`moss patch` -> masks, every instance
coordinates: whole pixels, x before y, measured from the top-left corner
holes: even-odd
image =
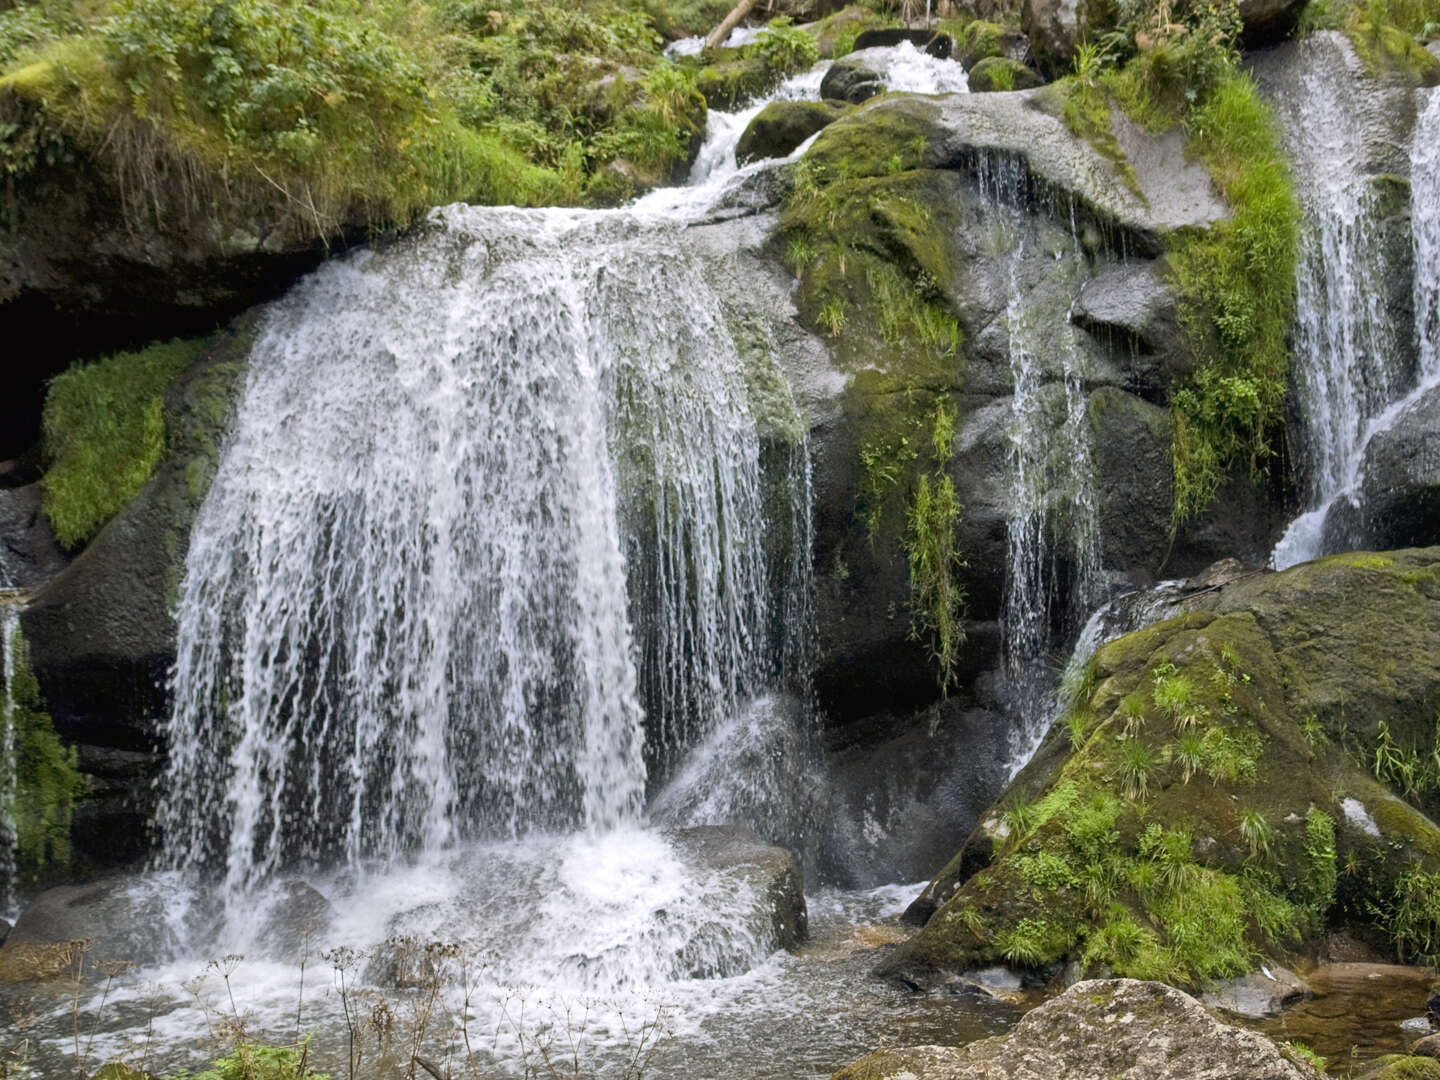
[[[196,359],[201,342],[176,340],[71,368],[50,383],[43,414],[44,443],[49,465],[43,479],[45,509],[63,546],[74,549],[86,542],[139,492],[166,450],[166,438],[162,404],[165,387]]]
[[[24,641],[17,628],[8,644],[14,662],[14,678],[9,690],[12,709],[15,787],[10,794],[10,812],[15,825],[18,863],[23,875],[50,867],[68,865],[71,856],[70,833],[75,802],[83,795],[86,786],[77,768],[76,750],[61,742],[45,709],[38,683],[29,666]]]

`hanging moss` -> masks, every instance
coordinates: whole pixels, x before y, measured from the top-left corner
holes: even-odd
[[[39,684],[29,666],[25,643],[17,628],[9,644],[14,660],[14,683],[9,689],[12,704],[15,786],[11,811],[15,824],[19,866],[26,871],[68,865],[71,856],[70,835],[74,804],[85,792],[85,781],[78,771],[75,747],[66,747],[55,732],[50,716],[45,712]]]
[[[907,525],[904,540],[910,584],[913,636],[928,639],[937,668],[942,694],[947,692],[953,682],[960,649],[965,639],[963,621],[966,595],[957,573],[964,564],[955,542],[961,509],[948,468],[953,455],[956,409],[943,398],[937,398],[930,422],[930,438],[934,469],[917,477],[907,510]]]

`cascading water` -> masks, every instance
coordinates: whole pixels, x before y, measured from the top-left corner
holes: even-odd
[[[1066,315],[1039,304],[1020,279],[1022,260],[1037,238],[1030,234],[1024,173],[1016,161],[990,162],[981,172],[982,187],[1004,241],[1007,263],[1008,300],[1005,315],[1013,393],[1009,433],[1008,476],[1010,499],[1006,535],[1007,564],[1002,617],[1004,660],[1016,722],[1012,730],[1009,758],[1012,773],[1023,767],[1050,724],[1053,686],[1045,661],[1056,646],[1055,611],[1066,610],[1083,619],[1100,599],[1100,532],[1092,465],[1083,355],[1069,331]],[[1054,253],[1066,277],[1077,289],[1086,267],[1072,223],[1070,248]]]
[[[1281,569],[1324,553],[1326,519],[1337,500],[1351,496],[1358,485],[1365,450],[1377,420],[1414,378],[1409,366],[1408,329],[1394,318],[1382,287],[1391,271],[1385,265],[1387,247],[1382,236],[1387,211],[1371,177],[1363,172],[1366,113],[1350,97],[1350,82],[1313,69],[1305,74],[1302,92],[1277,102],[1305,213],[1300,256],[1297,262],[1297,313],[1294,340],[1296,401],[1302,424],[1297,448],[1309,489],[1309,509],[1293,521],[1273,552],[1274,565]]]
[[[674,233],[605,214],[450,208],[437,215],[425,240],[327,266],[274,309],[252,352],[251,374],[230,443],[194,531],[180,606],[171,760],[160,819],[170,864],[224,864],[233,890],[257,882],[289,862],[436,850],[460,838],[547,829],[605,829],[638,819],[646,785],[644,714],[661,748],[683,747],[764,687],[772,671],[761,440],[745,394],[747,373],[701,259],[687,256]],[[805,498],[803,475],[780,482]]]
[[[1414,268],[1414,311],[1420,384],[1426,390],[1440,383],[1440,91],[1416,91],[1422,102],[1411,148],[1411,213]]]

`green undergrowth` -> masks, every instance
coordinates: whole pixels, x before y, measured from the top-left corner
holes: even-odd
[[[216,1061],[211,1067],[198,1072],[181,1071],[166,1080],[329,1080],[329,1074],[319,1072],[308,1067],[301,1049],[238,1041],[230,1053]]]
[[[17,628],[8,644],[13,660],[13,682],[9,688],[14,754],[14,790],[7,793],[15,829],[18,864],[23,873],[68,865],[71,857],[70,831],[75,803],[85,792],[85,783],[78,771],[76,751],[61,742],[45,709],[38,682],[29,665],[26,644]]]
[[[963,626],[965,593],[957,575],[963,565],[956,539],[961,508],[949,470],[955,435],[956,409],[940,396],[929,419],[930,450],[933,468],[918,472],[907,504],[904,542],[911,593],[912,635],[928,640],[938,671],[942,694],[955,682],[955,669],[965,637]]]
[[[1035,970],[1074,960],[1088,974],[1105,972],[1193,987],[1302,952],[1336,925],[1357,925],[1382,938],[1405,963],[1433,963],[1440,954],[1440,828],[1400,797],[1440,750],[1440,735],[1414,743],[1381,737],[1355,758],[1312,717],[1297,715],[1292,703],[1315,673],[1298,671],[1257,614],[1273,602],[1303,594],[1342,569],[1337,563],[1273,585],[1255,611],[1193,612],[1110,642],[1071,681],[1068,708],[1032,776],[1024,774],[929,892],[948,901],[881,971],[973,970],[996,964]],[[1365,574],[1385,573],[1401,580],[1402,569],[1352,567],[1331,587],[1351,605]],[[1354,796],[1375,819],[1378,837],[1349,824],[1340,804]],[[994,851],[973,847],[988,833]],[[1357,618],[1349,606],[1334,617]]]
[[[431,206],[454,200],[522,205],[616,201],[643,184],[667,180],[683,165],[705,128],[705,101],[698,91],[700,60],[672,63],[662,56],[666,36],[703,32],[723,15],[724,3],[661,4],[658,0],[584,0],[576,4],[449,0],[418,6],[397,0],[37,0],[0,11],[0,168],[17,180],[41,164],[92,158],[120,182],[132,216],[173,206],[281,227],[291,234],[328,236],[345,227],[403,225]],[[783,22],[747,50],[760,67],[777,79],[814,54],[814,39]]]
[[[1440,83],[1440,63],[1417,39],[1440,38],[1440,0],[1368,0],[1352,7],[1335,21],[1347,34],[1371,75],[1391,78],[1416,86],[1434,86]]]
[[[50,382],[43,413],[43,435],[48,467],[43,479],[44,507],[61,545],[72,550],[84,544],[139,492],[166,451],[163,399],[166,386],[195,360],[202,341],[158,343],[138,352],[119,353],[97,362],[76,365]]]
[[[1176,527],[1204,512],[1225,480],[1236,475],[1263,478],[1281,446],[1290,361],[1286,336],[1294,314],[1296,257],[1300,211],[1273,112],[1262,99],[1251,76],[1241,68],[1236,46],[1241,24],[1235,4],[1148,4],[1124,11],[1116,30],[1078,52],[1075,75],[1059,85],[1069,126],[1126,170],[1111,124],[1111,109],[1118,108],[1144,129],[1156,133],[1181,127],[1231,209],[1230,217],[1207,228],[1178,230],[1166,237],[1166,256],[1188,347],[1195,358],[1194,372],[1172,389],[1174,498],[1173,523]]]

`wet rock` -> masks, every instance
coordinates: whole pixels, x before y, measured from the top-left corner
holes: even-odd
[[[1155,401],[1168,392],[1176,375],[1187,372],[1187,354],[1182,345],[1174,293],[1166,281],[1162,267],[1154,261],[1124,265],[1087,280],[1081,288],[1071,315],[1073,322],[1095,335],[1131,352],[1134,357],[1129,367],[1133,381],[1127,388]]]
[[[12,928],[12,924],[6,919],[0,918],[0,944],[2,946]]]
[[[1440,387],[1435,387],[1411,403],[1388,427],[1376,433],[1365,450],[1360,490],[1359,545],[1377,548],[1405,547],[1440,542]]]
[[[755,160],[787,156],[811,136],[844,114],[848,110],[844,101],[776,101],[769,104],[750,122],[736,145],[736,161],[743,165]]]
[[[55,943],[17,943],[0,949],[0,986],[75,980],[89,970],[84,940],[71,942]]]
[[[954,53],[955,41],[947,34],[922,29],[918,30],[896,28],[868,30],[863,32],[856,37],[852,51],[858,51],[874,47],[892,47],[907,41],[937,59],[950,59]]]
[[[790,851],[763,843],[751,829],[739,826],[702,826],[676,830],[673,834],[676,846],[690,862],[713,871],[737,875],[748,883],[761,898],[776,948],[793,949],[805,941],[808,933],[808,917],[798,865]]]
[[[34,978],[52,978],[80,964],[84,974],[101,973],[152,960],[165,935],[163,899],[157,890],[137,888],[121,878],[87,885],[54,887],[39,894],[24,908],[0,949],[0,968],[15,975],[28,969],[35,971]]]
[[[1050,78],[1060,78],[1072,68],[1077,43],[1104,33],[1113,17],[1113,10],[1094,0],[1023,0],[1020,9],[1021,28],[1029,40],[1036,63]]]
[[[1242,1075],[1248,1080],[1319,1080],[1320,1072],[1260,1034],[1222,1023],[1192,997],[1160,983],[1121,979],[1084,981],[1028,1013],[1011,1032],[959,1048],[930,1046],[879,1051],[836,1073],[832,1080],[985,1080],[996,1077],[1078,1080],[1116,1076],[1163,1077],[1167,1080],[1223,1080]]]
[[[1281,967],[1267,967],[1243,976],[1236,977],[1208,987],[1201,999],[1206,1005],[1251,1019],[1262,1019],[1276,1015],[1313,996],[1313,992],[1307,983],[1292,971]]]
[[[1247,50],[1274,44],[1289,35],[1294,28],[1307,0],[1240,0],[1238,9],[1244,27],[1241,37],[1241,43]]]
[[[0,588],[37,589],[64,568],[68,560],[56,541],[48,520],[42,510],[43,490],[40,484],[33,483],[15,488],[0,488]]]
[[[1022,62],[1006,57],[989,57],[981,60],[969,69],[969,85],[972,92],[1001,92],[1031,89],[1043,84],[1044,79]]]
[[[827,71],[822,81],[820,90],[822,99],[854,104],[859,104],[885,91],[884,80],[878,71],[867,65],[863,57],[858,57],[853,53],[834,62]]]
[[[311,947],[310,943],[328,928],[335,913],[329,901],[313,887],[302,881],[288,881],[267,893],[258,940],[261,947],[267,954],[288,962],[298,962]]]
[[[1413,1056],[1440,1059],[1440,1034],[1431,1034],[1417,1040],[1411,1045],[1409,1053]]]
[[[1171,511],[1173,504],[1173,476],[1169,453],[1174,429],[1169,411],[1115,387],[1099,387],[1091,394],[1089,402],[1093,463],[1096,470],[1099,526],[1105,543],[1107,564],[1128,569],[1142,585],[1157,576],[1169,545]]]

